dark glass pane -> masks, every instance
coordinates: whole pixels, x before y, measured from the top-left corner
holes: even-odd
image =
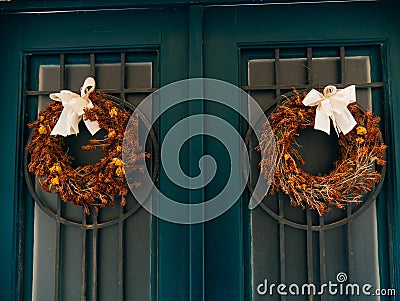
[[[130,194],[127,198],[127,205],[121,209],[117,199],[115,208],[103,208],[96,217],[93,211],[87,218],[83,215],[82,208],[66,203],[58,202],[56,194],[45,193],[37,184],[37,192],[47,213],[42,210],[39,205],[35,205],[34,239],[33,300],[41,300],[51,298],[55,293],[57,284],[60,288],[60,296],[62,300],[81,300],[82,286],[85,287],[84,296],[90,297],[97,281],[97,293],[99,300],[117,300],[120,291],[124,292],[126,300],[149,300],[151,292],[152,217],[146,210],[137,210],[141,208]],[[78,93],[85,79],[94,70],[97,88],[107,90],[114,89],[118,98],[121,92],[121,83],[124,82],[125,89],[144,88],[152,88],[153,63],[145,61],[125,64],[125,73],[121,72],[121,53],[96,54],[91,56],[87,54],[65,54],[65,88]],[[60,60],[55,64],[46,64],[47,60],[39,64],[40,59],[31,58],[37,64],[29,66],[32,73],[39,74],[37,78],[30,78],[38,84],[28,83],[28,87],[38,87],[37,91],[60,91]],[[82,151],[80,147],[93,138],[81,122],[79,135],[66,138],[67,150],[75,159],[75,165],[91,164],[98,161],[103,153],[94,151]],[[50,100],[47,95],[39,95],[36,108],[41,111]],[[137,104],[148,94],[133,92],[129,96]],[[60,269],[56,269],[58,257]],[[56,214],[60,207],[60,217]],[[152,168],[150,159],[148,167]],[[105,133],[97,133],[101,137]],[[96,220],[98,225],[92,223]],[[37,68],[36,72],[31,70]]]

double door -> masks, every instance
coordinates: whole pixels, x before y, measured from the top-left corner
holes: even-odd
[[[396,143],[397,127],[390,122],[398,107],[394,100],[400,93],[394,84],[399,76],[398,60],[392,55],[399,47],[398,25],[386,2],[332,4],[254,5],[217,6],[189,5],[113,10],[111,6],[105,10],[3,15],[1,21],[9,29],[0,34],[7,43],[0,53],[7,75],[1,84],[10,114],[4,117],[7,130],[2,135],[12,143],[2,147],[7,154],[1,178],[8,189],[2,194],[7,201],[1,213],[4,266],[4,282],[13,287],[4,294],[36,300],[233,300],[262,300],[266,297],[255,288],[266,279],[275,283],[324,283],[335,278],[339,272],[345,272],[351,281],[369,282],[378,287],[393,287],[398,248],[391,243],[396,236],[396,216],[391,216],[397,209],[395,164],[392,148]],[[61,203],[55,196],[38,192],[41,202],[34,201],[21,176],[24,169],[24,146],[29,136],[25,125],[36,118],[38,110],[48,101],[47,94],[62,89],[77,91],[85,77],[94,75],[99,89],[137,105],[148,95],[164,85],[188,78],[212,78],[222,80],[242,88],[252,96],[268,114],[273,110],[275,98],[294,89],[322,88],[329,84],[344,85],[356,83],[360,102],[382,117],[382,130],[388,145],[388,177],[379,196],[358,213],[359,207],[336,211],[321,219],[313,212],[291,207],[283,197],[266,197],[263,206],[248,210],[249,190],[245,191],[229,210],[213,220],[193,225],[171,223],[152,216],[132,199],[125,208],[110,208],[84,217],[79,209]],[[231,172],[228,153],[222,144],[211,137],[195,136],[182,146],[179,156],[182,170],[190,176],[199,175],[199,159],[206,154],[213,157],[219,167],[214,179],[201,189],[181,188],[169,179],[160,161],[156,183],[160,191],[179,202],[196,203],[210,199],[223,189]],[[155,158],[173,125],[190,115],[209,114],[223,118],[244,137],[249,127],[237,112],[209,100],[195,99],[168,109],[153,125],[160,148],[149,142],[149,150],[153,153],[149,167],[158,164]],[[303,145],[312,144],[305,158],[310,172],[327,172],[333,157],[336,141],[307,132],[300,137]],[[247,144],[250,161],[250,186],[259,175],[257,166],[259,159],[254,138]],[[272,300],[314,300],[312,296],[275,295],[268,296]],[[325,295],[322,300],[347,300],[361,297]],[[155,115],[163,104],[154,102],[151,107]],[[242,171],[233,171],[239,184],[243,175]],[[91,159],[77,151],[76,157],[84,156],[82,163]],[[341,17],[327,18],[327,13]],[[324,154],[318,150],[327,145]],[[8,177],[12,169],[16,177]]]

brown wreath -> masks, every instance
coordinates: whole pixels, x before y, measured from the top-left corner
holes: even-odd
[[[276,143],[277,151],[276,167],[270,191],[271,194],[282,191],[289,196],[290,201],[293,206],[301,206],[304,210],[306,205],[316,210],[321,216],[333,206],[343,209],[347,203],[361,203],[363,195],[371,190],[374,184],[380,181],[381,173],[375,169],[375,164],[382,166],[386,164],[385,157],[385,151],[387,147],[382,141],[382,135],[378,126],[380,118],[373,115],[371,111],[364,112],[357,104],[351,104],[347,107],[357,122],[356,127],[346,135],[340,134],[338,140],[341,156],[333,165],[333,170],[327,174],[314,176],[303,171],[299,166],[306,164],[298,151],[293,147],[296,143],[294,138],[299,135],[298,130],[314,125],[316,108],[303,105],[302,101],[307,93],[300,93],[295,91],[293,95],[281,104],[277,106],[275,112],[268,118],[276,142],[271,139],[271,131],[263,131],[258,148],[262,153],[267,153],[272,143]],[[261,173],[267,176],[273,162],[264,157],[260,163]]]
[[[63,201],[84,207],[85,214],[90,214],[89,208],[95,208],[95,211],[108,205],[114,207],[115,197],[121,197],[121,206],[126,204],[126,196],[129,190],[125,178],[125,168],[122,159],[122,144],[125,134],[131,147],[128,153],[132,154],[127,159],[131,168],[127,173],[144,170],[145,166],[138,164],[139,160],[150,157],[138,143],[138,122],[136,117],[131,119],[128,111],[119,108],[100,91],[90,93],[89,97],[95,107],[85,110],[84,118],[93,121],[97,120],[99,127],[107,132],[102,140],[91,139],[88,145],[82,146],[83,150],[99,149],[105,154],[97,163],[73,168],[71,165],[74,159],[64,148],[65,144],[64,137],[49,135],[59,118],[63,108],[61,102],[50,102],[44,110],[39,113],[39,118],[27,126],[34,129],[32,138],[26,149],[30,155],[28,170],[36,175],[39,183],[44,190],[48,192],[56,191]],[[129,121],[130,125],[126,134],[125,129]],[[135,186],[140,186],[140,182],[136,182]]]

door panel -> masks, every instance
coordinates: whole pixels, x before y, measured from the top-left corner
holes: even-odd
[[[36,202],[34,214],[34,231],[32,300],[41,300],[45,296],[55,295],[54,299],[73,300],[79,299],[81,295],[95,299],[97,294],[99,300],[110,300],[118,295],[120,299],[150,299],[152,268],[151,256],[152,236],[155,226],[155,222],[149,213],[140,209],[140,205],[129,194],[126,207],[120,207],[116,199],[117,208],[106,208],[98,213],[92,211],[91,216],[85,216],[80,207],[62,203],[55,194],[46,193],[35,183],[39,198]],[[39,85],[38,90],[33,89],[36,83],[28,82],[27,101],[38,104],[37,111],[43,110],[50,101],[47,94],[43,96],[41,91],[59,91],[61,86],[74,91],[79,91],[81,80],[90,74],[97,79],[97,86],[104,91],[121,92],[116,95],[131,101],[145,95],[153,88],[153,76],[157,85],[158,80],[153,74],[153,69],[157,75],[157,51],[140,52],[103,53],[71,53],[56,55],[40,55],[30,54],[26,67],[30,74],[38,73]],[[88,143],[91,136],[81,123],[79,136],[65,139],[70,154],[75,158],[74,165],[94,164],[103,156],[100,151],[82,152],[80,147]],[[104,132],[95,135],[94,139],[102,139]],[[40,62],[53,61],[57,64],[44,64]],[[38,117],[32,112],[26,111],[28,115]],[[150,154],[153,150],[148,146],[147,150]],[[64,63],[57,65],[60,58]],[[61,79],[65,76],[65,84]],[[34,70],[38,65],[40,70]],[[33,94],[40,94],[36,98]]]
[[[14,225],[13,219],[22,225],[18,234],[19,246],[24,252],[20,262],[22,269],[18,279],[21,298],[39,300],[48,298],[54,300],[74,300],[79,297],[88,300],[106,300],[116,298],[120,300],[155,299],[187,300],[188,290],[188,231],[186,227],[159,221],[137,205],[132,199],[125,209],[107,209],[83,218],[80,209],[63,204],[58,200],[46,195],[43,199],[44,206],[34,206],[34,202],[21,178],[16,182],[17,188],[16,206],[23,215],[15,215],[3,210]],[[112,11],[30,14],[15,15],[3,21],[13,25],[15,39],[4,36],[15,54],[10,56],[6,50],[2,50],[5,67],[12,69],[21,64],[21,84],[8,85],[11,90],[16,85],[21,87],[21,99],[16,93],[18,89],[12,91],[10,107],[19,103],[19,120],[14,120],[18,114],[11,114],[7,124],[19,124],[17,130],[19,134],[17,168],[23,172],[23,150],[29,134],[25,124],[35,119],[38,111],[49,93],[67,89],[78,92],[84,78],[90,75],[95,76],[98,87],[106,92],[136,104],[157,87],[187,77],[187,9],[154,9],[150,10],[130,10],[117,13]],[[162,116],[155,126],[161,140],[171,116],[178,117],[188,113],[184,106]],[[159,186],[168,192],[169,187],[161,170],[159,178]],[[145,63],[150,59],[152,75],[150,84]],[[174,190],[174,195],[186,199],[186,191],[178,192]],[[1,296],[6,298],[14,291],[10,290]],[[47,206],[51,207],[48,211],[50,218],[43,211]],[[159,104],[155,104],[152,109],[156,112]],[[81,134],[78,143],[85,138]],[[68,141],[73,147],[74,141]],[[14,254],[12,250],[5,254]]]
[[[388,58],[388,46],[398,43],[393,25],[385,22],[386,16],[375,13],[386,11],[385,3],[357,3],[273,6],[211,7],[206,9],[204,30],[205,76],[228,81],[245,89],[263,106],[271,106],[273,99],[284,93],[297,89],[322,88],[329,83],[339,85],[358,84],[357,96],[363,106],[369,108],[382,118],[381,127],[391,157],[391,142],[390,117],[394,109],[390,104],[389,92],[398,88],[388,85],[387,80],[394,62],[389,60],[389,66],[385,64]],[[319,283],[336,279],[337,272],[346,272],[350,282],[371,282],[376,287],[394,287],[395,283],[391,271],[391,251],[379,244],[388,241],[388,207],[397,208],[396,202],[387,194],[394,182],[386,177],[387,181],[376,201],[364,212],[333,230],[313,231],[312,226],[328,223],[351,215],[358,210],[350,207],[347,211],[334,210],[321,219],[314,213],[291,207],[285,198],[267,197],[262,205],[250,212],[248,206],[249,194],[242,195],[242,207],[235,206],[220,218],[206,224],[206,245],[206,300],[220,300],[228,298],[239,300],[312,300],[312,296],[260,296],[255,289],[265,278],[271,283]],[[314,172],[329,171],[336,147],[335,139],[327,142],[320,138],[303,134],[298,139],[305,147],[312,142],[309,161],[313,162]],[[253,177],[258,175],[259,156],[254,150],[258,141],[253,141],[249,146]],[[323,296],[320,300],[363,300],[345,296]],[[340,7],[340,23],[334,18],[325,19],[327,11],[339,11]],[[304,226],[303,230],[285,224],[285,219],[293,219]],[[331,154],[326,157],[319,155],[314,151],[324,145]],[[272,219],[264,209],[266,205],[277,215]],[[238,124],[237,128],[245,134],[248,125]],[[279,79],[276,75],[277,61],[279,65]],[[312,22],[307,21],[305,16],[313,16]],[[230,120],[240,120],[232,115]],[[279,221],[280,213],[285,217]],[[206,111],[213,108],[206,105]],[[266,114],[271,114],[272,108]]]
[[[365,205],[349,205],[347,210],[332,210],[320,218],[317,213],[308,210],[304,211],[290,205],[287,197],[283,195],[265,197],[264,204],[251,213],[252,270],[253,288],[265,280],[283,283],[325,283],[330,280],[335,280],[338,273],[346,273],[350,283],[370,283],[376,286],[380,284],[378,254],[377,215],[374,200],[367,195],[364,197]],[[373,109],[373,105],[380,106],[383,84],[378,70],[382,70],[381,61],[373,59],[380,50],[380,46],[338,47],[335,52],[333,47],[301,48],[287,47],[279,49],[259,48],[256,53],[252,49],[243,50],[243,58],[248,64],[248,88],[251,94],[270,112],[273,108],[274,89],[280,89],[282,94],[286,86],[300,87],[309,83],[315,87],[322,88],[329,83],[339,86],[343,78],[346,83],[353,83],[362,88],[357,88],[357,102],[366,109]],[[296,140],[302,146],[297,149],[307,163],[301,168],[312,174],[328,173],[333,167],[332,162],[339,157],[336,135],[329,136],[315,131],[311,128],[302,130]],[[346,300],[348,296],[322,296],[327,300]],[[280,56],[273,59],[259,59],[263,52]],[[294,300],[307,300],[306,296],[288,296],[281,299]],[[264,298],[253,289],[253,300],[260,300]],[[271,245],[274,250],[278,245],[280,257],[271,254]],[[260,160],[260,155],[253,151],[254,162]],[[253,171],[258,178],[258,167],[254,166]],[[255,140],[249,148],[254,149],[257,145]],[[280,85],[276,85],[277,77],[281,77]],[[279,296],[275,294],[272,299],[279,300]],[[357,54],[366,54],[370,50],[370,55],[361,56]],[[269,227],[277,222],[279,227]],[[373,73],[375,81],[370,81]],[[363,235],[364,231],[370,235]]]

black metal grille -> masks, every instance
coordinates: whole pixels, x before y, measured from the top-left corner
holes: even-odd
[[[306,58],[306,65],[307,79],[306,83],[302,84],[288,85],[282,84],[280,79],[281,75],[280,68],[281,56],[280,58],[281,48],[274,49],[275,81],[275,85],[261,85],[253,86],[245,85],[241,87],[246,91],[275,91],[277,97],[281,95],[282,90],[303,89],[319,88],[314,81],[313,74],[313,48],[309,46],[306,50],[307,57]],[[332,83],[338,88],[343,88],[350,84],[346,79],[346,56],[345,51],[346,47],[343,46],[339,47],[340,69],[340,82],[336,83]],[[383,88],[384,84],[383,81],[375,81],[373,82],[357,83],[355,88]]]
[[[381,181],[375,186],[373,191],[367,195],[361,205],[348,205],[346,211],[341,213],[339,209],[332,209],[338,217],[334,220],[326,220],[325,216],[320,217],[307,207],[303,214],[297,213],[297,220],[293,219],[293,215],[288,213],[287,200],[284,195],[280,194],[274,197],[266,196],[260,206],[262,210],[277,221],[279,226],[278,238],[279,249],[280,283],[287,283],[287,255],[291,251],[286,249],[288,244],[286,236],[287,227],[306,231],[305,243],[306,247],[306,258],[305,262],[307,278],[306,283],[327,283],[327,268],[328,264],[326,254],[326,231],[345,226],[347,250],[347,271],[350,282],[354,277],[355,273],[352,228],[352,224],[355,218],[361,215],[376,199],[383,184],[386,168],[384,167],[380,170],[382,174]],[[277,48],[260,45],[242,45],[240,59],[242,88],[250,93],[260,104],[267,115],[271,113],[278,103],[286,99],[282,94],[292,91],[325,87],[320,83],[315,81],[313,64],[315,59],[313,47],[295,48],[288,46]],[[339,88],[343,88],[353,83],[346,77],[348,65],[346,60],[359,54],[368,56],[371,60],[371,71],[372,77],[370,82],[355,82],[357,90],[364,89],[379,90],[380,95],[384,95],[383,69],[381,55],[381,45],[344,46],[332,47],[316,47],[320,53],[326,53],[321,56],[338,59],[338,81],[329,83]],[[281,64],[283,52],[285,58],[299,58],[305,61],[304,70],[306,79],[303,83],[287,84],[282,82]],[[249,82],[250,70],[249,61],[267,58],[273,65],[273,70],[271,75],[274,79],[274,83],[259,84],[253,85]],[[257,145],[257,141],[250,128],[245,138],[250,150],[250,160],[252,164],[248,186],[251,193],[253,192],[253,184],[258,177],[259,171],[257,165],[260,159],[259,155],[254,150]],[[383,99],[377,100],[373,98],[373,106],[378,112],[382,112]],[[314,243],[318,244],[319,252],[315,254]],[[319,259],[318,268],[314,259],[316,255]],[[287,300],[287,296],[280,296],[280,300]],[[309,296],[307,300],[314,300],[314,296]],[[326,296],[322,295],[320,300],[326,300]],[[314,232],[318,234],[318,242],[315,237]],[[354,296],[349,296],[350,300],[354,300]],[[314,271],[318,270],[319,278]],[[262,93],[268,96],[263,98]],[[295,208],[301,212],[301,208]]]
[[[125,268],[125,222],[140,209],[140,205],[135,201],[131,195],[127,202],[132,202],[131,206],[127,209],[121,206],[110,210],[118,211],[118,215],[112,214],[110,218],[99,220],[99,215],[94,209],[89,217],[82,212],[80,221],[64,215],[64,211],[69,211],[68,204],[63,204],[57,194],[55,209],[45,201],[35,185],[35,178],[27,172],[28,155],[25,151],[25,158],[24,171],[27,184],[32,196],[40,208],[55,221],[56,228],[55,233],[54,294],[53,301],[62,299],[62,251],[63,235],[62,226],[71,227],[81,229],[81,275],[76,275],[76,279],[80,279],[80,300],[98,300],[98,276],[99,230],[114,226],[118,226],[118,258],[113,258],[118,268],[118,292],[113,292],[116,300],[124,300],[126,287],[125,282],[126,275]],[[153,48],[137,49],[122,52],[103,51],[95,52],[64,52],[56,54],[52,53],[26,53],[25,92],[24,94],[27,118],[26,123],[36,119],[38,96],[46,95],[59,91],[49,90],[31,89],[36,86],[39,74],[39,67],[46,64],[49,58],[53,62],[47,63],[50,67],[56,61],[58,56],[59,82],[60,90],[67,89],[67,66],[75,64],[67,61],[70,57],[78,55],[80,60],[84,57],[85,63],[89,60],[89,73],[84,76],[96,77],[97,56],[106,56],[114,58],[119,57],[119,61],[112,61],[120,66],[119,79],[119,89],[101,89],[106,93],[118,96],[107,95],[109,99],[115,102],[120,106],[132,111],[136,108],[133,102],[136,102],[155,90],[158,85],[158,50]],[[151,63],[152,86],[142,87],[126,87],[126,72],[127,56],[134,62],[147,62]],[[153,180],[156,180],[158,168],[158,146],[155,134],[152,129],[145,151],[152,153],[153,160],[148,167],[152,170]],[[66,242],[75,244],[78,242]],[[27,139],[29,143],[31,136]]]

